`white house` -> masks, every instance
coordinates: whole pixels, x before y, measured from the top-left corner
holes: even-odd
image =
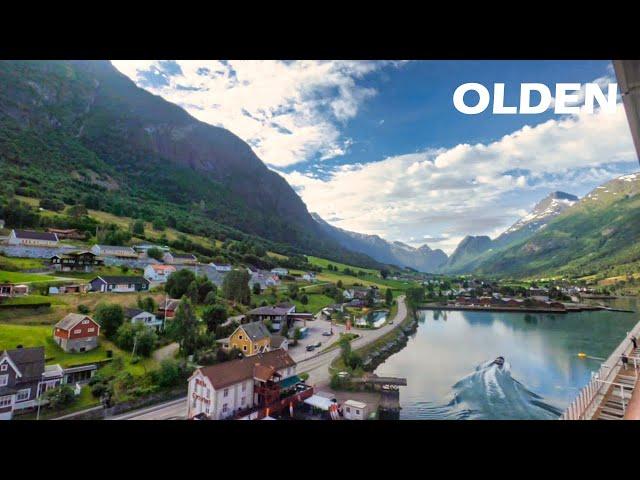
[[[130,247],[121,246],[99,245],[97,244],[92,246],[91,251],[94,254],[98,256],[120,257],[129,258],[138,258],[138,255],[134,249]]]
[[[170,265],[154,264],[150,264],[145,267],[144,272],[144,278],[152,282],[165,283],[170,275],[176,271],[175,267]]]
[[[228,272],[232,270],[232,265],[219,265],[212,262],[210,265],[212,267],[218,272]]]
[[[366,403],[361,402],[353,400],[346,400],[342,406],[344,418],[348,420],[366,420],[368,417],[368,407]]]
[[[125,311],[125,316],[130,322],[134,324],[139,323],[144,325],[157,331],[161,330],[163,326],[163,320],[157,318],[154,314],[140,309],[134,308],[126,308]]]
[[[284,276],[288,275],[288,269],[279,267],[278,267],[271,270],[271,273],[276,274],[280,276]]]
[[[212,420],[218,420],[232,417],[238,412],[263,405],[265,401],[262,394],[273,385],[296,375],[296,363],[284,349],[278,349],[272,351],[197,369],[189,379],[187,418],[203,415]]]
[[[311,282],[315,282],[316,278],[315,273],[311,272],[307,272],[302,275],[303,280]]]
[[[58,236],[54,233],[21,230],[13,229],[7,240],[10,245],[15,245],[39,247],[54,247],[58,245]]]

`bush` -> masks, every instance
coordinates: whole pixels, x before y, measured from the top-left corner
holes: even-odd
[[[65,407],[69,405],[74,402],[75,397],[73,389],[68,385],[62,385],[48,390],[44,393],[43,398],[49,402],[49,407],[53,409],[60,409]]]
[[[124,312],[122,306],[115,304],[103,304],[98,305],[95,312],[95,319],[100,325],[105,336],[109,339],[114,338],[119,328],[124,323]]]
[[[154,380],[157,385],[162,388],[168,388],[179,385],[186,381],[188,374],[186,367],[184,364],[174,359],[166,359],[161,362],[159,369],[154,371]]]
[[[147,251],[147,255],[148,257],[156,260],[161,261],[163,257],[163,253],[159,248],[153,247]]]
[[[135,344],[135,354],[145,357],[149,357],[154,350],[157,340],[157,336],[155,332],[141,324],[124,323],[119,327],[116,335],[115,342],[121,349],[132,352]],[[132,363],[136,363],[132,359]]]
[[[195,279],[195,275],[190,269],[182,269],[171,274],[167,280],[165,287],[165,291],[173,298],[180,298],[187,293],[187,291],[190,285]]]
[[[78,313],[86,315],[90,313],[90,311],[89,307],[83,304],[79,304],[77,308]]]

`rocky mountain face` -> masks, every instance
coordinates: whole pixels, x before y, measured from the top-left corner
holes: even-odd
[[[462,272],[468,269],[472,270],[474,267],[474,262],[483,254],[492,248],[492,241],[490,237],[486,236],[466,236],[458,245],[442,269],[447,272]]]
[[[344,260],[376,264],[360,254],[352,255],[326,235],[310,215],[301,199],[282,177],[268,168],[245,142],[227,130],[198,121],[181,108],[139,88],[107,61],[2,61],[0,65],[0,164],[6,175],[5,180],[39,195],[74,198],[97,194],[107,210],[142,218],[162,215],[163,206],[177,208],[185,219],[197,215],[251,234],[321,255],[333,252]]]
[[[324,231],[344,247],[354,251],[363,253],[380,262],[403,267],[408,267],[425,272],[434,272],[440,269],[447,259],[447,255],[440,249],[433,250],[425,244],[417,249],[401,242],[390,242],[377,235],[369,235],[348,231],[331,225],[325,221],[317,213],[311,213],[312,216]]]

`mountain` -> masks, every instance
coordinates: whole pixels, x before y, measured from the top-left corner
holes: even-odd
[[[580,199],[574,195],[563,192],[557,191],[552,193],[536,204],[530,213],[515,223],[503,233],[493,241],[493,248],[499,248],[504,247],[529,237],[547,225],[549,221],[577,202]]]
[[[576,196],[563,192],[557,191],[551,193],[535,205],[532,211],[515,223],[504,232],[493,240],[486,236],[468,236],[463,239],[441,270],[449,273],[461,273],[473,271],[480,263],[496,252],[527,239],[543,228],[554,218],[573,205],[579,200]]]
[[[61,200],[68,204],[81,202],[90,207],[132,217],[177,224],[180,230],[218,238],[237,235],[238,231],[265,239],[276,244],[293,246],[297,252],[313,253],[371,267],[378,264],[363,255],[349,252],[324,233],[310,215],[301,199],[282,177],[268,168],[245,142],[227,130],[198,121],[181,108],[139,88],[107,61],[2,61],[0,65],[0,163],[4,186],[24,195]]]
[[[369,235],[348,231],[331,225],[324,220],[316,213],[311,213],[312,216],[325,233],[329,235],[344,247],[350,250],[363,253],[380,262],[405,267],[410,267],[423,272],[435,272],[447,261],[447,256],[441,249],[433,250],[425,244],[418,248],[412,247],[401,242],[389,242],[376,235]]]
[[[640,172],[616,178],[598,187],[548,222],[545,228],[537,231],[534,235],[484,259],[476,269],[480,273],[510,276],[557,275],[580,276],[606,272],[626,273],[637,270],[640,263]]]
[[[466,236],[458,245],[454,251],[448,259],[447,263],[443,266],[443,270],[450,272],[463,272],[467,270],[473,270],[474,264],[478,257],[492,248],[492,241],[490,237],[486,236]]]

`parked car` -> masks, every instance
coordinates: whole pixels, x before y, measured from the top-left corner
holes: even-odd
[[[309,345],[306,347],[306,351],[313,351],[315,349],[315,345]]]
[[[321,334],[324,336],[332,336],[333,334],[334,333],[330,331],[326,331]]]
[[[318,342],[312,345],[316,348],[319,348],[322,344],[321,342]]]

